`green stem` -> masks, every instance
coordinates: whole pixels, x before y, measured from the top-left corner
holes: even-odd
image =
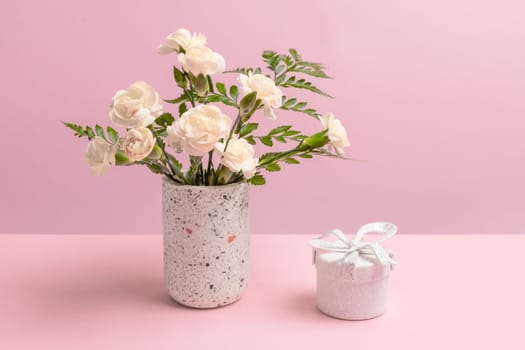
[[[193,107],[195,107],[195,96],[193,92],[194,92],[194,87],[190,78],[189,74],[183,70],[183,74],[184,74],[186,79],[188,82],[190,88],[189,90],[184,88],[183,90],[189,99],[192,106]]]
[[[243,175],[244,176],[242,172],[240,172],[235,175],[237,176],[232,179],[230,179],[230,183],[234,183],[238,182],[238,180],[242,179]]]
[[[209,153],[209,157],[208,161],[207,172],[209,173],[213,167],[212,157],[213,157],[214,150],[212,149]]]
[[[192,106],[193,107],[195,107],[195,100],[192,92],[191,91],[191,90],[184,89],[184,91],[186,95],[189,99]]]
[[[170,157],[165,150],[165,146],[164,142],[160,142],[158,141],[162,139],[160,137],[153,129],[152,131],[157,140],[157,144],[159,147],[166,164],[169,171],[169,175],[172,179],[177,180],[183,183],[187,183],[187,181],[183,173],[175,166],[173,166]]]
[[[220,165],[217,171],[216,180],[215,184],[224,185],[229,184],[233,174],[227,167]]]
[[[159,143],[159,141],[160,139],[158,134],[152,129],[150,129],[155,137],[157,141],[158,142],[156,142],[160,149],[163,157],[165,158],[166,162],[166,164],[170,172],[170,175],[173,177],[175,174],[174,170],[173,170],[169,159],[167,155],[165,149],[164,144],[163,142]]]
[[[221,160],[223,159],[224,155],[226,152],[230,141],[234,133],[236,133],[240,131],[240,127],[242,123],[242,118],[246,116],[246,121],[250,118],[261,105],[261,104],[260,100],[258,100],[253,108],[249,113],[244,116],[241,115],[241,111],[239,107],[237,116],[227,138],[224,149],[222,153]],[[217,168],[217,174],[221,172],[223,168],[222,164],[218,164],[220,165]],[[218,181],[218,177],[217,175],[216,183],[217,185]]]
[[[189,175],[191,184],[196,185],[198,185],[202,183],[202,157],[194,156],[190,156],[190,169],[188,175]]]
[[[241,115],[240,111],[239,111],[236,118],[234,123],[229,133],[229,135],[226,141],[224,149],[222,153],[221,159],[223,158],[225,153],[226,153],[227,148],[232,137],[239,124],[241,119]]]

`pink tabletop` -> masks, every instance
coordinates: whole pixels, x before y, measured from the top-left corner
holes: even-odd
[[[248,291],[239,302],[221,309],[196,310],[183,307],[170,300],[163,286],[162,273],[162,239],[160,235],[140,236],[118,235],[108,236],[88,235],[0,235],[0,349],[300,349],[525,349],[525,236],[491,235],[398,235],[385,244],[395,251],[399,264],[391,276],[389,308],[383,316],[368,321],[342,321],[322,315],[315,307],[315,270],[311,263],[311,252],[307,244],[309,236],[291,235],[254,235],[252,242],[252,274]]]

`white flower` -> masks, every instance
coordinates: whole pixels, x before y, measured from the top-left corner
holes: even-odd
[[[336,119],[333,113],[328,113],[320,117],[320,120],[323,126],[323,128],[328,130],[327,135],[330,141],[329,146],[335,150],[338,155],[344,155],[344,149],[342,148],[350,146],[350,142],[348,140],[346,131],[340,120]]]
[[[128,129],[123,141],[122,147],[128,157],[131,161],[139,161],[147,157],[151,152],[155,144],[155,140],[151,131],[147,128],[143,127]]]
[[[216,149],[222,156],[221,163],[234,173],[241,171],[246,179],[253,177],[256,171],[256,167],[259,159],[254,158],[254,148],[243,138],[231,138],[227,146],[226,151],[224,153],[225,142],[216,143]]]
[[[194,46],[188,48],[185,53],[179,53],[178,58],[181,65],[184,70],[191,73],[195,76],[201,74],[206,75],[210,75],[224,72],[225,68],[225,61],[222,55],[213,51],[209,48],[205,46]]]
[[[101,175],[105,173],[110,166],[115,164],[115,155],[118,149],[118,145],[113,145],[109,143],[102,138],[98,136],[96,136],[89,142],[86,148],[85,155],[86,160],[89,167],[93,175]]]
[[[158,53],[165,55],[173,52],[177,52],[181,49],[186,50],[191,47],[195,46],[197,47],[206,45],[207,40],[206,36],[201,33],[195,33],[191,34],[189,30],[182,28],[170,34],[165,38],[164,43],[159,46]]]
[[[140,127],[144,127],[150,125],[156,118],[162,114],[162,105],[158,93],[148,84],[142,81],[138,81],[129,86],[126,90],[120,90],[113,96],[111,107],[109,114],[111,121],[117,125],[129,128]]]
[[[175,148],[177,152],[185,151],[192,156],[203,156],[213,149],[219,139],[228,136],[232,122],[230,118],[221,111],[218,107],[211,105],[199,105],[183,113],[182,117],[175,121],[172,126],[168,127],[168,135],[165,142],[170,146]]]
[[[274,81],[266,76],[261,74],[252,74],[251,72],[247,75],[242,74],[238,77],[245,95],[256,90],[257,94],[256,98],[262,101],[264,105],[264,115],[273,120],[277,119],[272,108],[279,108],[282,103],[282,91],[276,86]]]

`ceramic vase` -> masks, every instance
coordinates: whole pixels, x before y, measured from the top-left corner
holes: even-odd
[[[163,216],[164,280],[170,296],[179,303],[193,308],[214,308],[230,304],[238,300],[247,286],[249,277],[249,183],[237,183],[220,186],[198,186],[180,185],[165,177],[163,177]]]

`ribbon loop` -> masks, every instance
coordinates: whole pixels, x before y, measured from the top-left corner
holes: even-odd
[[[380,244],[396,234],[398,229],[395,224],[384,222],[374,222],[362,226],[357,232],[354,238],[350,240],[345,236],[343,232],[337,229],[325,233],[318,238],[310,240],[310,244],[314,249],[314,263],[317,251],[326,251],[343,253],[340,260],[347,264],[354,265],[356,260],[359,255],[374,255],[382,265],[393,267],[396,263],[393,259],[393,254]],[[363,238],[369,233],[379,233],[383,236],[375,241],[363,241]],[[338,239],[335,241],[330,241],[326,239],[333,235]]]

